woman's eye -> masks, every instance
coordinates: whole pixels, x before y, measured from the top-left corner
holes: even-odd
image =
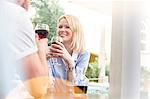
[[[62,28],[62,26],[59,26],[59,28]]]
[[[66,28],[71,28],[68,26],[66,26]]]

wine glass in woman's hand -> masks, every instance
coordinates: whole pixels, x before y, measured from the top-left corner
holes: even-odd
[[[35,28],[35,33],[37,33],[39,37],[39,39],[46,38],[48,36],[49,32],[49,26],[46,24],[44,24],[40,23],[42,24],[37,24]]]
[[[51,39],[51,44],[55,44],[57,42],[61,42],[62,44],[63,40],[60,36],[53,36]]]
[[[63,41],[63,39],[59,36],[53,36],[50,41],[50,47],[53,48],[53,52],[51,49],[50,54],[52,58],[53,56],[53,62],[57,63],[57,58],[55,57],[57,57],[56,53],[58,52],[56,50],[58,49],[56,47],[52,47],[52,44],[58,44],[59,46],[58,42],[62,43]]]

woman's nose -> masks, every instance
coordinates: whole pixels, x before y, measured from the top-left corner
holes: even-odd
[[[63,27],[59,30],[61,31],[65,31],[65,27]]]

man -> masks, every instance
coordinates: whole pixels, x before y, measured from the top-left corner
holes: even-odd
[[[47,41],[47,39],[43,39],[35,41],[35,34],[30,20],[27,15],[28,5],[29,0],[1,0],[0,3],[1,4],[0,9],[0,25],[1,29],[0,38],[1,36],[0,43],[0,47],[1,51],[0,62],[1,68],[0,73],[1,79],[0,83],[2,87],[0,89],[0,98],[2,99],[10,92],[14,89],[14,87],[12,83],[13,79],[14,69],[20,79],[25,83],[26,87],[32,96],[36,97],[36,98],[41,96],[46,93],[48,81],[48,69],[46,57]]]

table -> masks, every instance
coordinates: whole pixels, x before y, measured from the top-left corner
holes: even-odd
[[[75,94],[74,95],[73,89],[75,87],[72,87],[70,82],[59,80],[61,79],[56,79],[55,85],[54,88],[50,87],[51,90],[49,90],[47,91],[46,89],[47,92],[48,93],[37,99],[108,99],[108,94],[99,93],[99,90],[98,93],[94,93],[92,92],[91,94],[90,90],[91,91],[90,89],[96,86],[93,86],[97,84],[90,84],[88,85],[88,89],[87,94],[81,94],[83,95]],[[13,89],[8,95],[6,99],[13,99],[11,98],[16,99],[36,99],[30,95],[28,91],[24,85],[25,84],[21,81],[18,82],[20,82],[17,87]],[[35,90],[40,90],[40,88],[36,87]],[[101,87],[101,85],[97,85],[100,87]],[[38,86],[38,82],[37,85],[35,86]],[[41,77],[40,80],[42,79]]]
[[[101,91],[97,91],[97,89],[94,89],[98,92],[95,93],[91,92],[93,93],[90,92],[93,91],[93,87],[94,88],[96,87],[92,85],[96,85],[98,89],[99,87],[100,88],[102,89],[101,85],[98,84],[98,85],[92,83],[88,85],[88,87],[87,94],[82,93],[80,90],[81,89],[78,89],[73,86],[72,86],[70,82],[59,80],[61,79],[56,79],[55,82],[56,80],[54,87],[52,87],[49,89],[47,94],[41,98],[39,99],[108,99],[108,93],[105,94],[101,93],[99,92]],[[76,94],[74,90],[75,90],[78,91],[76,90],[80,91],[80,94]]]
[[[55,93],[51,94],[53,93],[50,94],[45,96],[40,99],[108,99],[108,96],[100,94],[89,94],[83,95],[71,94],[57,93],[53,94]]]
[[[49,93],[42,98],[40,99],[108,99],[108,93],[102,93],[96,89],[95,90],[94,92],[90,92],[94,90],[92,89],[96,87],[92,85],[94,84],[92,83],[93,84],[89,84],[87,92],[87,94],[83,94],[82,92],[82,94],[78,94],[74,93],[74,87],[70,86],[68,86],[68,83],[66,89],[63,85],[64,90],[63,88],[63,91],[61,91],[61,87],[59,87],[54,93],[53,91],[55,90],[51,90],[51,92],[47,92]],[[101,88],[101,87],[98,83],[97,88]],[[97,93],[94,93],[95,92]]]

